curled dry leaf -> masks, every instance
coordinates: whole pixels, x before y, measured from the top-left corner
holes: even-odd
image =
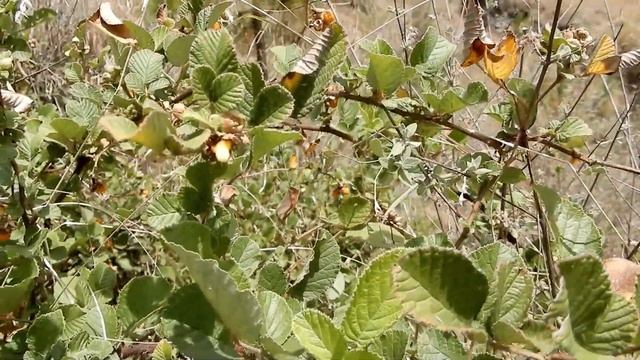
[[[313,8],[311,11],[311,16],[309,20],[309,26],[317,31],[324,31],[337,21],[336,20],[334,15],[332,11],[323,9]]]
[[[291,72],[285,75],[281,81],[281,85],[291,92],[294,92],[295,90],[300,84],[305,76],[315,73],[320,67],[321,58],[329,46],[332,34],[332,27],[330,27],[324,31],[321,36],[300,60],[295,65]]]
[[[618,70],[621,61],[621,57],[617,55],[614,40],[608,35],[603,35],[600,39],[589,63],[586,70],[586,75],[609,75],[614,73]]]
[[[604,260],[604,268],[608,275],[611,283],[611,287],[614,292],[624,297],[628,300],[634,296],[637,278],[640,273],[640,265],[623,258],[611,258]]]
[[[508,33],[501,41],[498,46],[494,49],[485,48],[485,54],[484,58],[485,62],[485,70],[491,79],[498,83],[507,79],[508,79],[518,63],[518,47],[515,35],[512,33]]]
[[[33,100],[28,96],[11,91],[7,90],[1,90],[1,97],[2,103],[4,107],[13,111],[17,113],[21,113],[25,112],[30,109],[31,105],[33,104]]]
[[[620,68],[627,69],[625,68],[630,68],[636,66],[640,63],[640,49],[636,49],[628,52],[626,52],[620,55],[621,58],[620,63]]]
[[[219,192],[219,196],[220,200],[224,206],[229,206],[229,205],[233,199],[238,193],[235,187],[231,185],[226,184],[221,187],[221,188]]]
[[[283,199],[276,210],[276,215],[280,221],[284,221],[295,209],[299,200],[300,190],[293,188],[289,188],[287,196]]]
[[[115,15],[109,2],[106,2],[101,4],[99,8],[92,16],[87,19],[87,22],[93,25],[110,36],[123,43],[132,44],[136,42],[136,41],[132,32],[122,20]]]
[[[478,62],[483,58],[486,48],[492,49],[495,45],[495,44],[491,38],[487,34],[482,17],[483,11],[481,7],[473,1],[468,1],[464,19],[465,21],[464,26],[463,41],[464,47],[466,50],[466,55],[462,65],[464,67],[470,66]]]

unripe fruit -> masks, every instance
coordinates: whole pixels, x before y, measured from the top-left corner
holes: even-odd
[[[229,140],[221,140],[215,145],[213,150],[216,157],[217,161],[225,163],[229,161],[231,157],[231,155],[230,151],[232,146],[232,142]]]

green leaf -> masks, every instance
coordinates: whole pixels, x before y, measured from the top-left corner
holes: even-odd
[[[125,77],[125,83],[128,89],[137,94],[144,94],[147,87],[153,82],[159,79],[163,73],[163,64],[164,58],[161,54],[156,53],[151,50],[145,49],[134,53],[129,64],[129,72]]]
[[[203,258],[214,258],[215,256],[212,246],[213,246],[211,239],[212,236],[211,231],[207,226],[194,221],[185,221],[162,231],[162,234],[167,241],[171,243],[178,244],[188,250],[199,254]]]
[[[282,295],[286,292],[288,284],[284,271],[278,264],[274,263],[268,263],[259,270],[258,276],[258,286],[265,290],[271,291],[279,295]]]
[[[382,360],[382,358],[375,354],[367,351],[365,350],[353,350],[348,352],[344,355],[343,360]]]
[[[395,52],[389,43],[388,43],[383,39],[379,38],[373,41],[366,39],[360,42],[360,47],[369,53],[385,55],[392,55],[390,56],[396,55]]]
[[[18,307],[20,304],[28,299],[34,280],[38,275],[39,271],[37,264],[34,259],[22,259],[14,263],[12,271],[3,278],[3,282],[0,288],[0,316],[9,313]]]
[[[27,334],[27,342],[29,350],[44,357],[48,352],[61,337],[64,329],[65,324],[63,314],[61,310],[57,310],[46,314],[38,316],[29,327]]]
[[[167,306],[162,316],[162,328],[168,339],[184,354],[196,359],[205,359],[217,356],[221,358],[234,358],[238,356],[230,345],[228,349],[221,340],[223,334],[219,328],[215,312],[196,284],[190,284],[183,287],[174,292],[168,300]]]
[[[114,290],[116,286],[117,276],[115,270],[103,263],[98,263],[93,270],[90,271],[87,278],[87,282],[91,290],[97,298],[103,302],[109,302],[114,296]]]
[[[489,281],[490,285],[487,299],[482,308],[480,319],[491,327],[498,322],[503,322],[517,328],[524,322],[527,317],[529,307],[533,299],[534,287],[534,282],[524,262],[515,250],[501,243],[495,243],[476,250],[471,256],[473,262]]]
[[[371,215],[372,208],[371,204],[368,200],[361,197],[357,197],[350,197],[340,204],[338,211],[338,217],[341,223],[346,227],[351,227],[365,223]]]
[[[294,108],[294,103],[292,95],[284,88],[279,85],[272,85],[262,89],[257,95],[251,114],[249,122],[251,126],[263,125],[261,124],[270,125],[277,124],[286,120],[290,117]]]
[[[533,106],[533,109],[530,109],[536,95],[535,86],[527,80],[516,78],[512,78],[507,81],[507,88],[513,96],[509,99],[514,110],[518,120],[518,126],[522,129],[528,129],[535,120],[537,113],[537,106]],[[530,115],[533,110],[534,114]]]
[[[550,132],[556,141],[568,148],[573,149],[584,146],[587,138],[593,135],[593,132],[589,126],[581,119],[574,117],[570,117],[562,121],[553,121],[549,124]]]
[[[254,163],[277,147],[287,142],[302,140],[302,136],[299,132],[265,128],[263,127],[257,127],[250,130],[252,149],[252,156]]]
[[[430,105],[433,107],[435,112],[445,114],[451,114],[467,107],[468,106],[488,101],[488,91],[482,82],[474,82],[468,85],[467,89],[463,91],[461,88],[455,87],[445,91],[443,95],[439,97],[434,94],[426,94],[425,96]]]
[[[182,245],[168,241],[171,248],[177,253],[181,260],[187,267],[194,282],[198,285],[208,302],[215,310],[221,321],[230,332],[241,340],[254,345],[258,341],[262,328],[262,313],[257,300],[251,292],[246,290],[239,290],[237,285],[231,276],[220,268],[215,260],[203,260],[196,252],[186,250]]]
[[[370,54],[370,62],[367,74],[367,80],[369,84],[373,89],[381,92],[387,97],[392,95],[404,81],[403,75],[404,77],[405,68],[401,59],[395,56],[376,54]]]
[[[286,341],[290,334],[293,315],[285,300],[275,293],[267,291],[263,291],[258,294],[258,300],[262,308],[264,316],[263,325],[264,323],[263,335],[271,339],[280,345]]]
[[[174,131],[167,113],[158,111],[153,111],[144,119],[135,133],[130,139],[131,140],[149,148],[157,152],[164,150],[166,142],[169,137]]]
[[[95,103],[90,100],[86,99],[81,99],[77,100],[70,100],[65,106],[65,110],[68,116],[75,121],[81,125],[87,127],[92,126],[100,116],[100,111]]]
[[[235,109],[242,100],[244,93],[244,85],[240,76],[233,73],[228,73],[222,74],[216,77],[215,72],[210,68],[206,66],[202,66],[195,69],[192,74],[192,81],[194,85],[194,101],[201,106],[209,106],[213,113],[219,113]]]
[[[227,8],[233,4],[233,1],[223,1],[214,5],[206,7],[199,12],[196,19],[195,27],[198,32],[207,31],[215,22],[219,21],[222,16]]]
[[[189,59],[190,66],[194,69],[203,65],[209,66],[216,77],[223,73],[236,71],[238,67],[238,62],[233,44],[233,38],[226,28],[220,30],[208,30],[197,35],[191,47]]]
[[[347,345],[344,337],[327,316],[316,310],[309,309],[301,312],[294,318],[292,327],[293,332],[304,348],[318,360],[337,360],[342,359],[347,350]]]
[[[377,338],[394,324],[401,317],[402,305],[394,293],[394,286],[392,270],[404,252],[403,250],[391,250],[373,260],[358,281],[342,324],[343,333],[351,340],[365,344]]]
[[[325,238],[317,242],[314,247],[314,256],[312,260],[309,264],[309,270],[301,282],[295,285],[294,290],[297,294],[302,294],[302,298],[306,301],[314,300],[323,296],[327,288],[332,285],[340,269],[340,249],[336,241],[330,238]]]
[[[173,355],[173,349],[170,343],[166,339],[162,339],[156,346],[151,356],[151,360],[172,360],[176,358]]]
[[[291,44],[286,46],[275,46],[270,49],[274,56],[274,60],[272,64],[273,68],[279,74],[277,75],[283,76],[290,72],[296,63],[302,56],[302,52],[299,46],[295,44]]]
[[[101,303],[97,306],[95,306],[88,311],[86,315],[86,323],[83,330],[90,334],[90,335],[105,339],[113,339],[119,337],[120,331],[117,314],[115,308],[112,306]]]
[[[168,297],[171,291],[171,285],[165,280],[161,278],[148,276],[141,276],[133,279],[124,286],[121,292],[118,300],[117,311],[118,317],[125,329],[132,329],[136,326],[148,316],[159,309]]]
[[[555,240],[552,245],[553,255],[561,259],[584,253],[590,253],[601,257],[603,253],[603,235],[600,229],[596,225],[594,220],[588,215],[584,211],[579,205],[558,196],[553,190],[538,184],[535,189],[543,203],[551,226],[550,226]]]
[[[237,238],[231,245],[229,254],[236,262],[248,278],[258,269],[260,263],[261,253],[260,248],[256,242],[245,236]]]
[[[118,142],[127,140],[134,136],[137,130],[137,127],[135,123],[127,118],[120,116],[109,115],[105,115],[100,119],[99,124]]]
[[[155,44],[153,38],[149,32],[143,28],[131,21],[125,20],[123,22],[126,27],[131,31],[131,33],[136,41],[136,43],[141,49],[145,49],[154,50]]]
[[[192,45],[196,37],[193,35],[188,35],[175,38],[169,45],[166,49],[166,54],[168,61],[172,64],[176,66],[182,66],[188,63],[189,59],[189,52]]]
[[[382,334],[379,338],[375,340],[375,345],[384,359],[389,360],[403,360],[409,339],[409,333],[399,330],[389,330]]]
[[[502,169],[502,173],[500,177],[499,181],[505,184],[516,184],[523,181],[527,179],[526,175],[524,173],[521,168],[507,166]]]
[[[170,227],[179,223],[182,218],[182,215],[178,200],[177,198],[166,195],[161,195],[149,203],[146,212],[146,222],[156,230],[161,230]]]
[[[427,329],[418,334],[418,342],[417,346],[419,359],[424,360],[468,360],[468,355],[463,346],[453,333],[445,332],[435,329]]]
[[[601,262],[591,254],[584,254],[564,260],[559,263],[560,272],[563,277],[567,292],[569,307],[569,319],[573,336],[576,342],[585,349],[599,354],[612,355],[630,345],[635,335],[638,319],[635,307],[628,301],[611,291],[610,282]]]
[[[460,253],[453,250],[442,248],[430,247],[415,250],[404,256],[400,261],[401,269],[396,269],[394,274],[397,285],[396,293],[402,302],[405,310],[416,319],[443,329],[467,328],[480,311],[488,293],[488,285],[487,278],[466,258]]]
[[[443,37],[439,35],[437,29],[429,27],[423,37],[415,46],[410,56],[410,65],[416,67],[418,71],[427,74],[434,74],[440,71],[455,52],[456,46]]]

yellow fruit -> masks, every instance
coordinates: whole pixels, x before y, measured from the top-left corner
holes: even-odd
[[[230,151],[232,146],[232,142],[229,140],[221,140],[215,145],[213,150],[216,157],[217,161],[225,163],[229,161],[231,157],[231,155]]]

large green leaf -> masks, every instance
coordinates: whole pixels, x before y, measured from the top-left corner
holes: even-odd
[[[418,334],[418,355],[420,360],[467,360],[469,357],[463,346],[453,333],[444,332],[436,329],[427,329]]]
[[[346,227],[351,227],[365,223],[371,215],[372,207],[371,203],[366,199],[361,197],[357,197],[350,197],[341,203],[338,209],[338,217],[342,225]]]
[[[145,90],[145,87],[161,77],[163,73],[163,65],[164,57],[160,54],[156,53],[151,50],[143,49],[133,54],[129,63],[129,69],[130,73],[125,77],[125,82],[129,90],[142,94]]]
[[[490,285],[487,300],[484,304],[479,318],[490,326],[500,321],[507,323],[517,328],[523,323],[527,316],[529,307],[533,299],[534,285],[533,279],[527,271],[526,266],[515,250],[501,243],[495,243],[476,250],[471,257],[473,262],[489,281]]]
[[[317,242],[314,247],[314,255],[312,260],[309,264],[308,272],[300,283],[296,284],[293,291],[298,294],[302,293],[302,298],[306,301],[313,300],[322,297],[326,289],[332,285],[340,269],[340,249],[336,241],[330,238],[325,238]]]
[[[553,248],[553,256],[561,259],[584,253],[590,253],[601,257],[603,253],[602,243],[603,239],[602,233],[593,220],[579,205],[558,196],[552,189],[539,185],[534,188],[544,205],[554,237]]]
[[[178,224],[182,218],[182,214],[177,197],[172,197],[168,195],[162,195],[149,203],[146,212],[146,222],[152,227],[157,230],[161,230],[168,227]]]
[[[341,360],[347,351],[347,345],[344,337],[327,316],[316,310],[306,310],[299,313],[293,320],[293,332],[305,349],[310,353],[318,360]]]
[[[228,73],[222,74],[216,77],[215,73],[209,66],[200,66],[193,71],[192,76],[192,80],[194,87],[194,101],[203,107],[208,106],[213,113],[219,113],[235,109],[243,99],[244,91],[244,85],[239,75],[232,73]]]
[[[258,341],[262,328],[262,312],[256,298],[250,291],[238,289],[238,285],[229,274],[220,268],[215,260],[203,260],[199,254],[188,250],[178,243],[174,243],[167,239],[172,249],[177,253],[181,260],[188,268],[191,276],[201,290],[205,297],[227,329],[235,336],[244,341],[253,344]]]
[[[82,98],[81,99],[68,101],[65,106],[65,110],[68,116],[79,124],[83,126],[88,127],[94,125],[96,121],[100,116],[100,110],[96,104],[92,101],[88,99]]]
[[[302,136],[299,132],[265,128],[263,127],[258,127],[251,129],[250,133],[252,141],[252,153],[253,161],[256,162],[277,147],[287,142],[301,140]]]
[[[429,103],[433,108],[435,112],[443,114],[450,114],[463,109],[468,106],[488,101],[488,91],[482,82],[474,82],[469,84],[466,90],[456,87],[448,89],[440,96],[433,94],[427,94],[425,96]]]
[[[369,84],[374,90],[379,91],[386,96],[392,95],[404,81],[404,77],[405,67],[401,59],[396,56],[376,54],[370,54],[370,62],[367,74],[367,80]]]
[[[376,354],[370,352],[365,350],[353,350],[348,352],[344,355],[343,360],[382,360],[382,358]]]
[[[130,140],[147,147],[157,152],[160,152],[165,149],[168,140],[175,131],[171,124],[168,114],[160,111],[154,111],[147,115],[138,128],[131,120],[119,116],[107,115],[102,117],[99,122],[102,127],[117,141],[121,141]]]
[[[248,278],[255,272],[260,264],[261,253],[259,245],[254,241],[247,237],[243,236],[244,237],[239,237],[230,245],[230,255],[236,262]]]
[[[373,260],[359,280],[341,326],[346,336],[351,340],[365,344],[375,339],[395,323],[401,315],[402,305],[394,293],[394,286],[392,269],[403,254],[404,250],[391,250]]]
[[[264,265],[260,270],[258,274],[258,286],[263,289],[271,291],[279,295],[282,295],[286,292],[288,284],[284,270],[277,264],[272,262]]]
[[[27,335],[27,342],[29,350],[30,351],[41,356],[43,358],[47,358],[45,356],[62,335],[65,324],[63,314],[61,310],[55,310],[57,311],[38,316],[29,327]]]
[[[465,257],[460,253],[450,249],[431,247],[413,250],[399,260],[401,269],[396,269],[394,274],[397,285],[396,292],[406,311],[416,319],[443,329],[468,328],[481,310],[488,293],[488,285],[487,278]]]
[[[238,62],[235,51],[233,39],[230,33],[225,29],[219,30],[208,30],[197,35],[191,47],[189,62],[191,67],[195,69],[199,66],[205,65],[210,67],[216,76],[226,72],[234,72],[238,67]]]
[[[378,350],[385,360],[403,360],[409,339],[409,333],[401,330],[388,330],[375,340],[375,346]]]
[[[261,124],[270,125],[277,124],[288,119],[294,108],[293,97],[286,89],[279,85],[271,85],[260,90],[255,99],[254,107],[251,112],[249,123],[254,126],[261,125]]]
[[[167,337],[182,353],[195,359],[218,358],[238,358],[230,342],[227,344],[223,341],[224,333],[220,328],[216,314],[197,284],[190,284],[183,287],[174,292],[167,301],[167,305],[162,315],[162,328]]]
[[[432,27],[429,27],[423,37],[415,46],[410,56],[410,64],[418,69],[418,71],[427,74],[433,74],[439,72],[454,53],[457,47],[439,34],[438,30]]]
[[[569,320],[573,337],[578,344],[587,350],[600,354],[611,355],[631,345],[638,323],[638,316],[635,308],[631,303],[620,296],[611,292],[609,279],[600,261],[588,253],[560,261],[559,266],[566,287],[569,307]]]
[[[263,335],[266,336],[274,341],[279,345],[284,343],[290,335],[293,315],[285,299],[274,293],[269,291],[263,291],[258,294],[258,298],[264,314],[264,326]]]
[[[117,311],[118,317],[125,329],[131,329],[142,321],[151,314],[161,308],[171,291],[171,285],[164,279],[156,277],[146,276],[141,276],[133,279],[126,284],[122,290],[118,299]]]
[[[188,35],[182,36],[176,38],[170,43],[166,49],[166,55],[169,62],[176,66],[182,66],[188,63],[189,59],[189,51],[195,39],[195,35]]]
[[[226,9],[233,4],[233,1],[222,1],[214,5],[208,6],[204,8],[198,13],[196,18],[195,27],[197,31],[205,31],[211,27],[211,25],[218,21],[224,13]]]
[[[34,259],[21,259],[14,264],[12,270],[3,279],[2,287],[0,285],[0,315],[6,314],[17,308],[23,301],[27,300],[35,278],[38,274],[38,267]]]

